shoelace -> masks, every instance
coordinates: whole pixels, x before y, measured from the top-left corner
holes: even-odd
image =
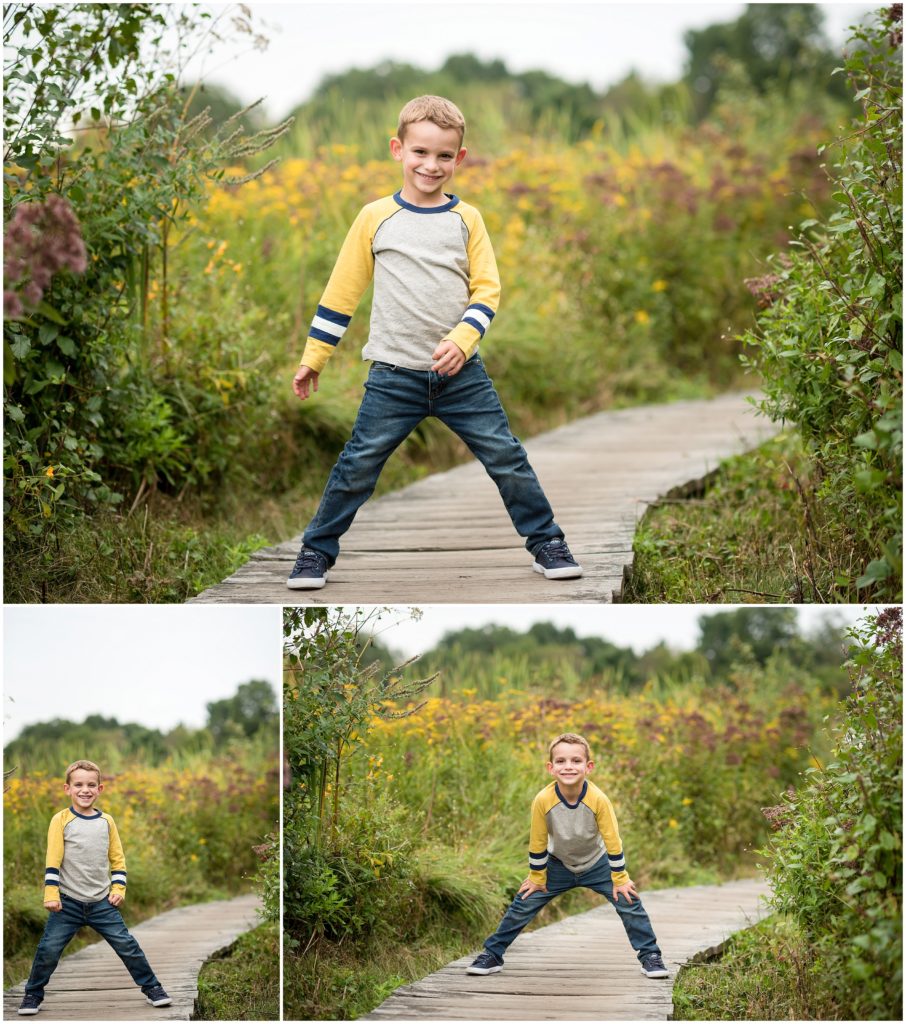
[[[556,540],[545,544],[541,550],[545,554],[553,558],[572,558],[567,544],[561,540]]]
[[[305,568],[312,568],[320,570],[323,568],[324,556],[315,551],[308,549],[303,549],[297,557],[294,567],[293,572],[297,572]]]

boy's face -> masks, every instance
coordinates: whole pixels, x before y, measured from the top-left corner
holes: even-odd
[[[568,788],[579,787],[594,766],[594,762],[587,759],[585,748],[580,744],[563,742],[556,745],[552,752],[552,761],[547,763],[547,769],[557,782]]]
[[[90,811],[104,787],[100,782],[97,772],[84,769],[74,769],[70,776],[69,782],[64,785],[64,791],[71,797],[74,808],[80,813],[86,813]]]
[[[393,158],[402,164],[403,172],[402,198],[413,205],[426,206],[441,205],[446,202],[443,189],[453,176],[455,169],[465,157],[466,149],[461,147],[460,132],[455,129],[444,129],[428,121],[420,121],[407,126],[404,140],[395,137],[389,141]]]

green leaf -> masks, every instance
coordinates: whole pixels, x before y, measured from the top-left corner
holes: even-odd
[[[856,584],[857,589],[862,589],[889,578],[892,570],[890,566],[885,559],[875,560],[870,562],[864,574],[857,579]]]
[[[52,324],[43,324],[39,327],[38,334],[39,339],[42,345],[49,345],[57,336],[59,332],[57,327]]]
[[[61,336],[57,338],[57,347],[66,355],[70,357],[75,357],[77,350],[75,343],[69,336]]]
[[[31,343],[27,336],[23,335],[17,335],[9,346],[12,353],[18,360],[23,360],[31,350]]]

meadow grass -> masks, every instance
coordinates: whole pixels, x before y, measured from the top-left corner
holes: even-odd
[[[280,959],[279,924],[272,922],[263,924],[246,933],[203,965],[198,977],[198,992],[192,1020],[279,1020]]]
[[[634,539],[633,575],[623,591],[623,601],[642,603],[820,603],[871,600],[870,590],[858,591],[852,582],[870,553],[858,509],[843,521],[828,513],[821,496],[834,482],[823,478],[795,432],[785,431],[755,451],[726,460],[698,496],[655,501],[641,520]]]
[[[674,1020],[824,1020],[846,1018],[846,1014],[821,976],[811,946],[794,922],[782,916],[773,915],[752,928],[734,934],[720,955],[711,959],[691,963],[680,970],[673,988]]]

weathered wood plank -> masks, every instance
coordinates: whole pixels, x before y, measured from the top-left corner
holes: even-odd
[[[259,923],[260,898],[250,894],[233,899],[178,908],[159,915],[130,929],[144,951],[156,975],[173,1000],[171,1006],[158,1008],[150,1006],[111,947],[102,940],[62,959],[47,988],[38,1019],[59,1020],[189,1020],[194,1009],[199,971],[206,960]],[[24,993],[25,981],[4,993],[4,1020],[18,1019],[17,1010]]]
[[[531,558],[512,526],[495,487],[480,464],[474,461],[367,502],[342,542],[341,556],[322,591],[291,591],[284,586],[301,541],[301,535],[258,552],[235,575],[191,599],[198,603],[348,604],[439,603],[528,603],[607,602],[620,594],[637,521],[650,502],[713,471],[722,459],[753,447],[777,431],[775,426],[757,415],[742,393],[732,393],[710,400],[645,406],[597,414],[548,432],[524,445],[570,545],[586,572],[582,579],[549,581],[531,570]]]
[[[767,911],[761,899],[770,892],[765,882],[754,878],[715,886],[702,886],[646,892],[643,898],[671,975],[668,979],[648,979],[643,975],[614,908],[603,906],[522,935],[509,948],[502,973],[475,977],[464,972],[476,954],[465,956],[416,983],[401,987],[368,1015],[366,1019],[485,1020],[668,1020],[672,1014],[672,988],[679,967],[697,954],[717,951],[731,934],[758,921]]]

